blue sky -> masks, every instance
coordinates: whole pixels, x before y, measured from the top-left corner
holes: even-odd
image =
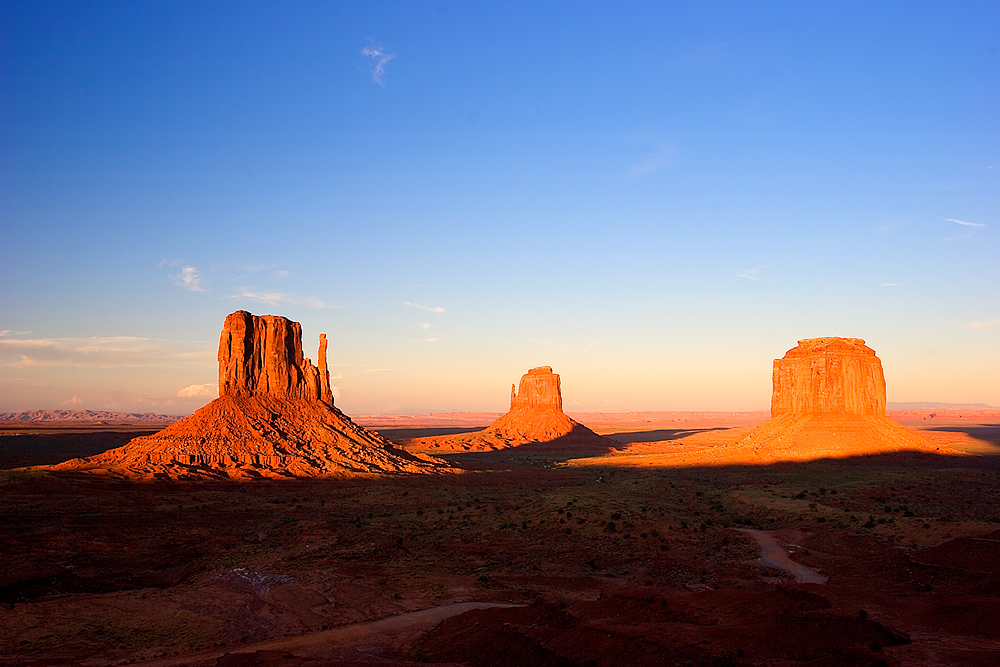
[[[2,2],[0,207],[4,238],[0,258],[0,410],[79,407],[188,412],[211,397],[218,332],[225,315],[239,308],[301,320],[310,350],[320,330],[329,333],[340,406],[355,413],[505,409],[510,385],[529,367],[548,363],[561,374],[568,409],[753,409],[769,405],[771,361],[804,337],[838,335],[864,337],[884,361],[890,399],[1000,403],[1000,7],[995,3],[499,3]]]

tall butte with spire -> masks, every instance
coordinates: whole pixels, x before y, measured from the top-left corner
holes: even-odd
[[[536,451],[608,451],[617,444],[600,436],[563,413],[560,376],[552,372],[550,365],[531,369],[521,377],[519,385],[511,385],[510,410],[486,429],[471,433],[415,439],[405,443],[409,451],[424,451],[437,453],[471,451],[489,451],[529,445]]]
[[[318,367],[303,355],[301,325],[278,315],[256,316],[241,310],[227,316],[221,333],[218,355],[220,396],[185,419],[153,435],[134,439],[122,447],[97,456],[60,463],[55,469],[99,469],[127,477],[218,477],[227,478],[280,477],[343,477],[391,473],[424,473],[447,469],[440,461],[400,450],[382,436],[359,426],[334,406],[326,357],[327,336],[320,333]]]
[[[859,338],[824,337],[802,340],[773,363],[772,384],[771,419],[730,448],[721,448],[720,454],[740,450],[755,460],[794,460],[851,456],[905,450],[940,451],[934,445],[886,417],[886,384],[880,358]]]

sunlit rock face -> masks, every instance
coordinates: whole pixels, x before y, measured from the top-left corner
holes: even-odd
[[[333,405],[326,359],[326,334],[320,334],[319,367],[303,356],[301,325],[284,317],[271,315],[257,316],[241,310],[227,316],[221,333],[218,356],[219,366],[219,396],[249,397],[262,396],[315,399]]]
[[[408,450],[417,452],[448,453],[471,451],[490,451],[527,446],[533,451],[562,452],[577,451],[587,453],[606,452],[614,448],[616,443],[598,435],[563,412],[560,375],[553,373],[551,366],[541,366],[531,369],[521,377],[519,384],[511,386],[510,410],[482,431],[453,435],[412,439],[405,445]]]
[[[775,360],[773,368],[772,418],[733,445],[718,448],[710,454],[715,462],[803,460],[884,454],[896,451],[940,452],[939,448],[886,417],[886,384],[881,363],[874,351],[860,338],[823,337],[801,340],[780,359]]]
[[[553,374],[551,366],[543,366],[530,369],[521,379],[516,393],[512,384],[511,393],[510,410],[525,409],[540,411],[549,410],[562,411],[561,383],[559,374]]]
[[[58,464],[55,469],[91,470],[131,478],[222,478],[237,479],[305,477],[349,477],[407,473],[445,472],[452,469],[437,459],[400,450],[379,434],[360,427],[333,405],[326,359],[327,339],[321,333],[318,367],[302,355],[301,324],[276,315],[255,316],[243,310],[227,315],[220,338],[219,355],[219,397],[188,417],[152,435],[133,439],[124,446],[96,456]]]
[[[886,407],[886,385],[880,360],[861,338],[823,337],[801,340],[780,359],[775,360],[773,370],[772,417],[788,414],[831,414],[884,416]]]

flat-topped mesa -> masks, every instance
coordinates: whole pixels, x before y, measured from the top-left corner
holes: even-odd
[[[788,350],[783,358],[774,361],[773,370],[772,418],[787,414],[815,415],[826,414],[856,415],[884,417],[886,408],[886,385],[880,360],[861,338],[823,337],[799,340],[797,347]]]
[[[326,358],[326,334],[320,334],[318,369],[308,358],[303,357],[301,325],[284,317],[271,315],[255,316],[241,309],[227,316],[221,335],[218,355],[219,367],[219,396],[249,397],[254,396],[269,396],[281,398],[300,398],[320,400],[332,406],[333,401]]]
[[[525,408],[536,411],[554,410],[562,413],[561,383],[559,375],[552,372],[552,368],[547,366],[533,368],[523,375],[516,394],[514,384],[511,388],[511,396],[510,411]]]

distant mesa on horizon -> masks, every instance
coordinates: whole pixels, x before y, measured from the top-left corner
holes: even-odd
[[[333,405],[326,359],[327,337],[321,333],[317,366],[302,355],[301,324],[276,315],[256,316],[242,310],[226,317],[218,348],[220,396],[190,416],[155,434],[134,439],[122,447],[94,456],[51,466],[56,470],[85,470],[129,478],[232,478],[347,477],[393,473],[425,473],[451,471],[442,461],[402,451],[380,435],[360,427]]]
[[[409,451],[448,453],[494,451],[517,447],[531,446],[533,451],[595,451],[606,452],[616,447],[617,443],[598,435],[564,413],[562,408],[561,379],[548,365],[531,369],[523,375],[518,385],[511,385],[510,410],[482,431],[462,434],[421,438],[406,441],[403,446]]]
[[[0,412],[0,421],[5,422],[42,423],[69,423],[92,424],[106,423],[125,424],[169,424],[182,420],[185,415],[172,415],[153,413],[141,413],[83,409],[77,410],[32,410],[16,412]]]

